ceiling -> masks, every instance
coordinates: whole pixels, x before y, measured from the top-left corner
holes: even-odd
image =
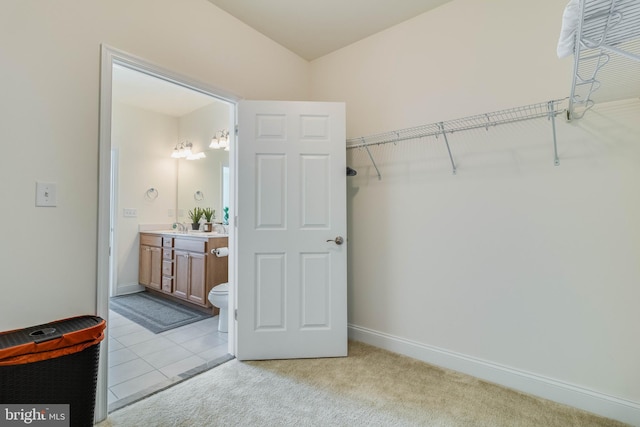
[[[307,60],[313,60],[442,5],[451,0],[207,0],[261,33]]]

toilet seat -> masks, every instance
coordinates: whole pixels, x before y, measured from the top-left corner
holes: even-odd
[[[218,295],[228,294],[229,289],[229,285],[228,282],[226,282],[216,286],[211,289],[210,293]]]

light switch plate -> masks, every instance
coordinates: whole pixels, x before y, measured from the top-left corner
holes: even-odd
[[[53,207],[57,206],[57,184],[49,182],[42,182],[36,181],[36,207]]]

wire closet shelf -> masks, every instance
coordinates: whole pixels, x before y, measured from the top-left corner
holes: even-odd
[[[495,126],[542,118],[548,118],[552,123],[554,150],[554,161],[557,166],[559,162],[557,151],[555,124],[555,117],[565,112],[564,100],[554,100],[546,102],[528,105],[456,119],[434,123],[372,135],[346,139],[347,150],[361,148],[365,149],[376,170],[379,179],[381,179],[381,174],[368,147],[392,143],[397,143],[402,141],[413,140],[431,136],[436,137],[443,136],[452,165],[454,175],[457,169],[450,148],[447,134],[478,129],[488,130]]]

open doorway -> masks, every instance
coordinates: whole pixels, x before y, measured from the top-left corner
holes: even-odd
[[[100,221],[97,313],[107,319],[110,339],[102,349],[103,363],[100,368],[96,411],[97,417],[116,407],[113,402],[141,398],[140,389],[163,388],[185,377],[184,372],[212,365],[224,355],[233,354],[233,321],[229,332],[221,335],[216,327],[218,319],[211,315],[195,323],[164,332],[158,338],[109,309],[109,298],[144,291],[145,287],[139,285],[139,231],[144,230],[166,230],[189,223],[188,212],[198,207],[216,210],[215,222],[224,222],[225,212],[233,211],[233,174],[230,169],[234,152],[232,146],[228,151],[208,148],[213,139],[225,133],[233,140],[235,124],[235,98],[111,48],[104,47],[101,82],[100,191]],[[204,158],[193,160],[171,158],[173,150],[189,142],[193,152],[204,153]],[[227,224],[220,224],[219,234],[234,230]],[[229,282],[233,277],[233,258],[229,256]],[[107,234],[102,226],[106,221],[109,225]],[[120,364],[128,365],[114,374]],[[233,232],[227,245],[233,246]]]

